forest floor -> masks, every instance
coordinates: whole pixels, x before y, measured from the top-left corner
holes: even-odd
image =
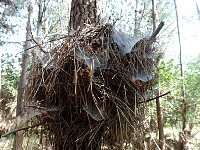
[[[40,145],[40,140],[38,135],[32,134],[34,135],[28,135],[25,137],[24,146],[23,146],[25,150],[42,150],[42,146],[44,150],[44,146]],[[191,135],[190,137],[189,135],[187,146],[188,150],[199,150],[200,148],[200,128],[198,127],[194,127],[192,132]],[[172,143],[176,143],[178,142],[179,134],[179,130],[178,132],[177,128],[165,128],[165,136],[169,143],[169,141],[171,142],[166,145],[166,148],[167,146],[169,150],[174,150],[173,145]],[[13,145],[14,137],[15,136],[11,135],[7,137],[2,137],[0,140],[0,150],[11,150]],[[152,140],[153,139],[157,138],[155,133],[150,135],[152,136]],[[45,150],[47,149],[51,150],[49,148],[45,148]]]

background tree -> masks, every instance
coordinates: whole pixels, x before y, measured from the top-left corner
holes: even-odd
[[[27,70],[29,62],[29,50],[27,50],[31,47],[30,44],[31,25],[30,20],[32,15],[33,9],[33,7],[31,3],[30,4],[28,8],[28,16],[27,27],[26,40],[24,49],[24,53],[22,63],[22,69],[20,78],[19,82],[17,98],[16,115],[16,126],[19,127],[20,123],[20,117],[18,116],[22,115],[23,111],[23,107],[25,102],[24,101],[26,100],[25,95],[25,89],[27,81]],[[16,133],[16,136],[14,146],[14,150],[20,150],[22,149],[23,141],[23,137],[24,131],[20,131]]]

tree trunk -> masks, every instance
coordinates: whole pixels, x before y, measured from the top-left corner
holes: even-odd
[[[181,84],[181,93],[180,93],[182,101],[181,105],[182,125],[182,134],[181,132],[179,140],[180,142],[180,150],[185,150],[186,148],[187,140],[186,133],[185,128],[186,130],[187,116],[187,102],[185,98],[185,90],[184,79],[184,75],[182,59],[182,51],[181,38],[179,26],[179,18],[178,13],[176,0],[174,0],[175,9],[176,13],[176,19],[178,35],[179,45],[179,52],[180,58],[179,56],[180,68]]]
[[[158,89],[156,93],[157,98],[156,99],[156,108],[157,116],[157,120],[159,135],[159,148],[162,150],[164,150],[165,146],[164,148],[165,143],[164,134],[164,129],[163,118],[162,116],[160,102],[159,97],[160,93],[159,90],[159,86]],[[155,6],[155,2],[156,1],[152,0],[152,13],[153,27],[153,31],[157,30],[156,29],[156,21]],[[159,78],[159,72],[158,75],[158,84],[160,79]]]
[[[182,134],[181,132],[179,136],[180,138],[180,150],[186,150],[187,148],[186,149],[187,139],[186,129],[186,125],[187,117],[186,119],[187,113],[187,103],[185,99],[185,92],[184,83],[182,83],[181,88],[182,102],[181,107],[182,105],[181,109],[182,107],[182,114],[181,112],[182,118]],[[181,66],[181,77],[183,77],[183,71]],[[181,65],[182,67],[182,64]]]
[[[2,91],[2,90],[1,87],[2,89],[1,82],[1,66],[2,66],[1,62],[2,52],[0,50],[0,101],[2,97],[2,93],[1,95]],[[1,46],[1,42],[0,44]]]
[[[22,70],[20,79],[18,89],[17,101],[16,114],[16,118],[18,118],[18,116],[22,115],[23,109],[23,103],[25,90],[26,82],[26,75],[28,66],[29,56],[29,51],[26,49],[30,48],[30,20],[32,13],[32,8],[33,10],[31,3],[28,8],[28,19],[27,26],[26,31],[27,29],[26,38],[25,48],[24,52],[22,66]],[[23,138],[23,131],[20,131],[16,133],[16,136],[14,144],[14,150],[22,150]],[[16,119],[16,126],[18,127],[20,123],[18,119]]]
[[[37,39],[37,44],[41,45],[42,43],[42,34],[43,36],[42,30],[43,16],[44,18],[45,8],[44,9],[45,5],[45,3],[43,7],[43,0],[39,0],[38,3],[38,12],[37,27],[37,37],[36,41]],[[43,46],[38,46],[36,50],[35,48],[35,57],[37,58],[33,59],[33,61],[34,63],[40,61],[41,61],[43,56],[42,57],[41,49],[39,49]]]
[[[137,36],[138,32],[138,0],[135,0],[135,16],[134,20],[135,18],[134,25],[134,35]]]
[[[94,25],[99,24],[104,16],[103,16],[105,8],[105,2],[104,2],[100,0],[72,0],[71,5],[70,19],[69,24],[70,29],[75,30],[83,29],[84,28],[86,24]]]
[[[160,102],[159,97],[157,97],[156,100],[156,105],[157,119],[158,124],[159,138],[159,148],[162,150],[164,150],[165,146],[164,148],[165,143],[164,134],[164,128],[163,119],[161,111]],[[157,96],[159,96],[159,89],[157,92]]]

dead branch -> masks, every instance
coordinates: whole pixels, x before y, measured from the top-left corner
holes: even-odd
[[[11,134],[13,134],[19,131],[25,130],[36,127],[45,123],[46,122],[41,122],[43,123],[40,123],[30,126],[17,129],[14,130],[6,133],[2,135],[2,137],[6,137]]]
[[[161,22],[156,29],[152,34],[150,37],[150,39],[155,39],[157,35],[158,35],[160,31],[163,27],[164,26],[164,22]]]
[[[171,93],[169,90],[168,92],[158,96],[144,101],[140,101],[139,104],[140,104],[144,103],[149,102],[158,98],[162,97]]]

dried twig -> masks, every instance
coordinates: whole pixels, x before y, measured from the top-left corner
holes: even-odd
[[[2,135],[2,137],[6,137],[11,134],[13,134],[19,131],[25,130],[36,127],[45,123],[46,122],[41,122],[43,123],[40,123],[30,126],[17,129],[14,130],[9,132]]]
[[[168,92],[155,97],[144,101],[140,101],[139,104],[140,104],[144,103],[149,102],[156,99],[164,96],[170,94],[170,91],[168,91]]]
[[[150,37],[150,39],[155,39],[157,35],[158,35],[160,31],[163,27],[164,26],[164,22],[161,22],[155,30]]]

